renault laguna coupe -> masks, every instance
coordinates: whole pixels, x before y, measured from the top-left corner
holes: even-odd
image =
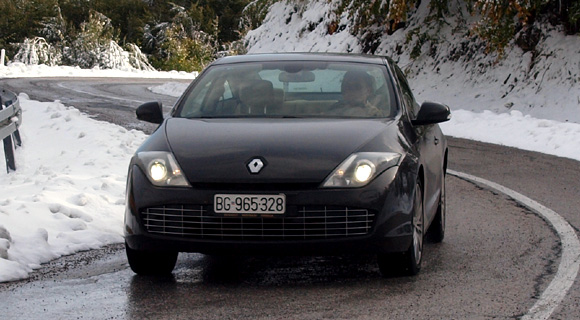
[[[428,236],[435,242],[442,242],[445,231],[445,176],[448,152],[446,139],[437,124],[451,119],[448,106],[433,102],[417,103],[401,70],[388,57],[336,54],[261,54],[226,57],[211,64],[194,80],[167,115],[163,115],[161,105],[156,102],[146,103],[137,109],[137,118],[159,125],[132,158],[129,168],[124,234],[129,265],[136,274],[165,274],[173,271],[179,251],[221,255],[239,254],[328,255],[366,252],[377,255],[378,266],[382,275],[415,275],[420,271],[423,252],[423,240]]]

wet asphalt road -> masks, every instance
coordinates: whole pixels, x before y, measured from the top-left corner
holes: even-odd
[[[489,191],[449,175],[447,179],[448,211],[448,226],[446,238],[442,244],[427,244],[422,272],[416,277],[387,279],[380,277],[373,256],[311,257],[245,257],[230,259],[193,254],[182,254],[171,278],[152,278],[136,276],[127,268],[123,247],[119,245],[62,258],[47,265],[29,279],[0,285],[0,319],[323,319],[509,319],[521,317],[528,311],[551,280],[558,265],[561,250],[558,237],[544,221],[505,196]],[[515,190],[558,212],[578,231],[580,224],[580,162],[529,152],[459,139],[450,139],[450,169],[482,177]],[[118,106],[121,97],[146,101],[167,99],[165,105],[170,107],[172,99],[140,91],[139,86],[157,82],[151,80],[117,79],[76,80],[96,98],[95,110],[90,101],[81,106],[80,97],[58,85],[62,80],[36,79],[34,83],[42,83],[45,89],[36,93],[32,80],[0,80],[0,86],[9,84],[14,92],[26,92],[34,99],[49,101],[57,99],[93,114],[114,110],[119,111],[110,119],[127,127],[137,127],[131,110],[140,103],[126,101]],[[580,284],[577,280],[568,295],[552,315],[552,319],[580,319]],[[104,99],[102,93],[116,95],[117,99]],[[97,103],[109,103],[112,107],[102,106]],[[66,80],[68,86],[76,81]]]
[[[54,262],[29,280],[0,286],[0,302],[5,319],[282,319],[320,319],[325,318],[348,319],[511,319],[523,314],[534,304],[534,299],[547,285],[557,261],[558,243],[556,236],[539,218],[509,200],[451,176],[448,181],[448,200],[449,222],[446,240],[441,244],[427,244],[422,272],[416,277],[387,279],[381,278],[373,256],[313,257],[241,257],[230,259],[205,256],[198,254],[181,254],[173,276],[168,278],[148,278],[134,275],[127,266],[122,245],[98,251],[64,258]]]

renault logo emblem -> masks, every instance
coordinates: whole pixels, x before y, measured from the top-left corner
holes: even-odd
[[[254,174],[258,174],[265,166],[266,165],[265,160],[264,160],[260,158],[254,158],[247,164],[248,170],[249,168],[250,173]]]

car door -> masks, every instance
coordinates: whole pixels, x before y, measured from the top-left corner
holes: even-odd
[[[439,202],[439,198],[441,190],[442,180],[444,140],[439,125],[433,124],[431,125],[422,125],[412,126],[412,130],[416,136],[415,143],[416,148],[419,155],[419,160],[424,169],[424,203],[426,223],[425,227],[426,229],[435,215]],[[419,111],[420,106],[415,99],[405,76],[398,66],[394,65],[395,75],[399,84],[399,88],[402,99],[410,119],[415,119]]]

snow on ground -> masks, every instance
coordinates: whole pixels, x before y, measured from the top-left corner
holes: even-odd
[[[24,145],[15,152],[17,170],[8,174],[0,172],[0,188],[2,192],[0,199],[0,281],[7,281],[26,277],[28,273],[41,264],[55,258],[83,250],[93,249],[108,244],[121,242],[126,177],[128,161],[136,149],[147,137],[142,131],[129,131],[119,126],[94,120],[72,107],[65,106],[58,102],[40,102],[29,100],[26,94],[20,94],[19,98],[23,112],[23,122],[20,132]]]
[[[498,114],[490,111],[484,111],[479,113],[463,110],[454,110],[452,114],[452,120],[441,124],[441,128],[446,135],[502,145],[564,157],[580,161],[580,124],[574,123],[559,122],[554,120],[540,119],[525,115],[518,111]]]
[[[41,102],[30,100],[25,93],[20,93],[19,98],[23,112],[20,132],[24,145],[15,151],[17,171],[6,174],[3,162],[0,169],[0,256],[0,282],[26,278],[32,270],[53,259],[80,251],[98,248],[108,244],[123,242],[122,233],[127,166],[132,155],[147,136],[142,132],[133,130],[129,131],[117,125],[94,120],[73,107],[64,105],[59,102]],[[70,67],[29,66],[18,63],[14,63],[7,66],[0,66],[0,78],[23,77],[123,77],[162,78],[193,79],[198,73],[172,72],[147,72],[132,70],[86,70]],[[170,92],[171,84],[162,88]],[[0,155],[4,155],[1,147]]]
[[[44,65],[28,65],[18,62],[12,62],[5,66],[0,66],[0,78],[12,78],[35,77],[103,77],[152,78],[175,79],[193,79],[198,75],[198,71],[190,73],[181,71],[160,72],[139,70],[135,69],[115,70],[95,68],[91,69],[82,69],[78,67],[64,66],[52,67]]]
[[[115,125],[91,119],[70,106],[65,106],[58,102],[39,102],[30,100],[22,93],[20,99],[23,111],[21,131],[24,146],[16,150],[17,172],[0,173],[0,282],[24,278],[40,264],[64,255],[123,241],[122,234],[126,172],[130,157],[146,136],[142,132],[124,129]],[[460,47],[463,40],[457,35],[436,57],[425,55],[416,60],[409,59],[408,50],[398,53],[396,42],[402,42],[408,36],[399,30],[380,45],[376,53],[391,55],[407,70],[418,101],[435,100],[451,105],[453,119],[441,126],[447,135],[488,142],[580,160],[580,37],[566,36],[554,30],[543,30],[548,36],[541,40],[539,47],[544,58],[531,65],[531,56],[516,48],[506,52],[506,59],[479,70],[474,64],[496,59],[476,56],[470,61],[452,61],[449,57],[453,48]],[[250,52],[310,51],[361,52],[357,40],[344,29],[330,36],[326,34],[327,20],[336,18],[330,12],[335,1],[318,0],[303,2],[300,16],[294,7],[281,2],[274,5],[263,26],[249,33],[247,39],[251,45]],[[129,70],[85,70],[69,67],[27,66],[15,63],[0,67],[0,78],[21,77],[142,77],[167,78],[167,84],[149,89],[156,93],[178,96],[187,85],[171,82],[171,78],[194,78],[197,74],[178,72],[148,72]],[[341,25],[348,23],[344,17],[337,17]],[[417,11],[425,10],[426,0]]]
[[[166,83],[158,86],[150,87],[149,90],[155,93],[162,94],[175,97],[179,97],[186,89],[189,84],[180,83],[176,82],[168,82]]]

